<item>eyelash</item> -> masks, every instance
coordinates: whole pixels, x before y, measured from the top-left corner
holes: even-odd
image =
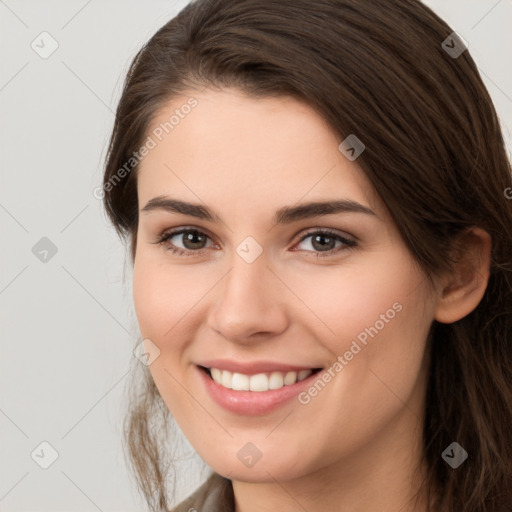
[[[316,258],[328,257],[338,253],[338,252],[351,249],[357,246],[357,242],[342,236],[336,232],[328,229],[316,229],[305,234],[298,240],[297,244],[301,243],[310,236],[320,234],[334,239],[343,243],[346,247],[340,247],[323,252],[309,251],[303,251],[303,252],[316,254]],[[209,237],[206,233],[194,228],[180,228],[173,231],[165,232],[161,234],[155,244],[165,246],[169,239],[177,235],[188,233],[195,233]],[[183,249],[175,247],[172,243],[165,248],[174,254],[182,256],[193,256],[202,254],[207,249],[201,249],[196,251]]]

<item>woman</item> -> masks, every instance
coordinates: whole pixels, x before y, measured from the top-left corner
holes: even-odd
[[[135,308],[143,342],[143,388],[133,394],[126,425],[128,453],[141,488],[152,510],[168,510],[168,420],[171,414],[199,455],[213,470],[206,483],[174,510],[227,511],[285,510],[498,512],[512,509],[512,238],[511,170],[494,108],[463,40],[421,2],[408,0],[281,0],[202,0],[191,3],[157,32],[137,55],[128,72],[111,139],[104,178],[104,206],[118,233],[130,243]]]

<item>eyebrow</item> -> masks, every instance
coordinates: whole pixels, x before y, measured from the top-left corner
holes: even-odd
[[[348,199],[343,199],[339,200],[325,201],[304,203],[294,206],[286,206],[277,210],[273,220],[274,224],[287,224],[301,220],[318,216],[342,213],[359,213],[368,215],[378,217],[376,213],[369,207]],[[149,212],[157,210],[162,210],[167,212],[188,215],[211,222],[222,222],[221,217],[214,211],[200,204],[181,201],[165,196],[158,196],[149,200],[145,206],[141,209],[141,212]]]

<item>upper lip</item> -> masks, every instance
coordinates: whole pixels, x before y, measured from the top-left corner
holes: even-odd
[[[243,362],[224,359],[217,359],[213,360],[203,361],[197,365],[209,368],[215,368],[229,371],[233,373],[239,373],[249,375],[272,372],[276,371],[285,372],[317,369],[321,366],[310,366],[294,365],[272,361],[261,361]]]

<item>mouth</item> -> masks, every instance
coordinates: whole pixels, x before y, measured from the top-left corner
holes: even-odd
[[[250,375],[221,369],[213,367],[198,366],[210,379],[220,386],[233,391],[251,391],[257,393],[261,393],[280,389],[285,387],[292,386],[308,378],[322,370],[322,368],[317,368],[305,369],[297,371],[276,371],[252,374]]]

